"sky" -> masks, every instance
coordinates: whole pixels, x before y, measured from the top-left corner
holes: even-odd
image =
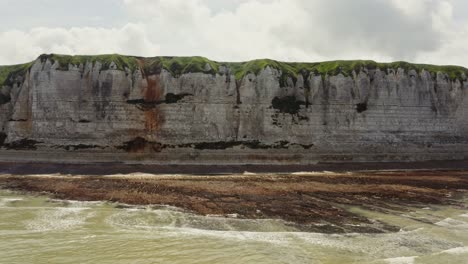
[[[461,65],[468,68],[468,1],[464,0],[79,0],[0,0],[0,65],[15,64],[31,61],[45,53],[93,55],[115,53],[142,56],[202,56],[219,61],[242,61],[265,58],[286,61],[312,62],[341,59],[367,59],[385,62],[401,60],[420,63]]]

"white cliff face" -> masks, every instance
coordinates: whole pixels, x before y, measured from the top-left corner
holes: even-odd
[[[282,73],[275,69],[268,67],[258,74],[248,74],[238,81],[228,68],[220,69],[219,74],[191,73],[175,76],[164,70],[156,75],[142,71],[121,71],[112,66],[104,70],[100,63],[82,65],[63,71],[50,61],[37,60],[21,81],[8,88],[12,101],[0,105],[0,127],[4,136],[3,151],[18,149],[91,153],[117,153],[131,160],[135,154],[147,153],[146,159],[189,159],[204,153],[217,156],[221,163],[224,157],[261,160],[267,163],[274,161],[286,163],[296,160],[302,163],[321,161],[388,161],[399,160],[464,159],[468,153],[468,80],[451,80],[441,73],[433,75],[425,71],[419,72],[396,69],[385,72],[380,70],[363,70],[348,77],[341,74],[334,76],[311,75],[280,81]],[[182,157],[182,153],[190,154]]]

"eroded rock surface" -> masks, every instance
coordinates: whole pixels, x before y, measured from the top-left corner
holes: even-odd
[[[140,161],[162,163],[214,162],[219,163],[312,163],[320,161],[404,161],[465,159],[468,152],[468,83],[466,78],[449,78],[448,74],[398,68],[385,70],[360,68],[347,75],[340,73],[333,75],[310,72],[293,77],[285,76],[281,69],[268,66],[257,73],[249,72],[239,79],[227,65],[216,72],[207,64],[204,71],[176,74],[163,68],[151,72],[142,67],[119,69],[115,64],[105,67],[98,61],[65,67],[57,62],[44,57],[37,60],[25,74],[3,85],[0,109],[0,141],[3,155],[23,150],[21,156],[45,156],[55,154],[60,157],[70,156],[85,161],[98,159],[120,161]]]

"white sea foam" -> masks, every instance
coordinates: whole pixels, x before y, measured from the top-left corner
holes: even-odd
[[[162,174],[155,174],[147,173],[135,172],[137,173],[119,174],[106,175],[103,177],[116,178],[147,178],[158,177],[165,176]],[[171,175],[169,176],[179,176],[175,174]]]
[[[179,211],[174,211],[163,208],[150,206],[115,209],[106,205],[104,219],[97,217],[86,224],[86,221],[99,207],[90,205],[86,207],[87,203],[73,202],[64,207],[35,208],[36,217],[26,224],[29,229],[35,232],[47,231],[69,233],[73,236],[80,236],[69,241],[80,241],[87,240],[91,243],[97,243],[101,238],[96,239],[96,235],[80,232],[72,232],[81,229],[85,223],[87,227],[99,219],[114,228],[108,230],[124,235],[143,237],[152,241],[156,238],[173,238],[177,241],[200,241],[216,242],[226,240],[230,244],[250,245],[268,248],[272,247],[285,248],[285,252],[294,252],[295,256],[291,256],[292,259],[305,249],[309,252],[316,250],[320,253],[317,259],[327,255],[327,252],[348,252],[353,257],[365,252],[365,256],[362,260],[372,260],[379,259],[380,263],[399,264],[414,263],[421,259],[414,257],[393,257],[397,256],[418,255],[425,249],[428,255],[432,255],[446,253],[454,256],[443,255],[444,258],[458,258],[467,252],[468,248],[457,242],[450,243],[436,237],[429,236],[430,229],[419,228],[415,230],[384,234],[324,234],[300,232],[288,232],[287,225],[276,220],[252,220],[218,217],[206,217]],[[449,218],[439,222],[439,225],[459,226],[467,223]],[[299,257],[297,261],[291,261],[291,263],[303,263]],[[271,230],[272,232],[260,232],[260,230]],[[421,253],[421,258],[426,257]]]
[[[20,198],[0,198],[0,207],[2,207],[8,205],[10,203],[18,201],[22,201],[24,199]]]
[[[317,233],[297,232],[279,231],[282,227],[281,223],[270,222],[274,220],[251,220],[200,216],[179,212],[173,212],[166,210],[154,210],[137,212],[132,210],[125,209],[113,214],[105,220],[108,224],[119,229],[139,231],[151,234],[154,232],[168,236],[208,237],[231,240],[266,243],[285,246],[291,244],[295,244],[302,240],[301,244],[306,244],[312,246],[323,247],[360,252],[363,248],[375,255],[383,254],[380,247],[369,246],[358,241],[355,241],[356,238],[367,236],[362,234],[330,235]],[[423,237],[416,236],[419,230],[405,231],[391,234],[373,235],[367,237],[374,240],[375,244],[382,246],[390,244],[397,250],[400,244],[411,243],[417,245],[420,241],[422,245],[430,243],[438,243],[432,240],[428,241]],[[156,214],[154,217],[146,217],[148,212]],[[259,232],[260,229],[272,231]],[[264,227],[270,225],[271,229]],[[248,229],[241,231],[242,228]]]
[[[292,238],[291,233],[275,232],[249,232],[229,231],[225,231],[205,230],[193,228],[178,228],[176,229],[172,229],[177,236],[183,235],[190,236],[199,236],[225,239],[243,241],[247,241],[269,243],[279,245],[286,245],[290,243]]]
[[[25,223],[27,228],[31,230],[38,231],[60,230],[71,229],[75,227],[79,226],[85,223],[86,219],[92,216],[94,214],[91,212],[87,213],[86,210],[91,209],[86,207],[77,207],[65,208],[61,207],[51,209],[41,210],[38,212],[37,217]]]
[[[308,172],[304,171],[302,172],[294,172],[290,174],[293,175],[310,175],[319,174],[321,173],[315,172]]]
[[[48,199],[48,202],[56,203],[65,204],[71,207],[76,207],[90,209],[86,206],[100,205],[106,203],[102,201],[86,201],[70,200],[52,199]]]
[[[434,224],[436,225],[449,228],[464,229],[468,229],[468,223],[466,222],[450,218],[447,218],[443,220],[436,223]]]
[[[390,258],[384,259],[385,262],[389,264],[414,264],[417,257],[418,256],[412,256],[410,257],[402,257]]]
[[[464,254],[468,253],[468,247],[456,247],[458,248],[453,248],[446,250],[445,250],[440,253],[454,254],[458,255],[459,254]]]
[[[271,223],[275,225],[277,221],[273,220],[249,220],[232,218],[214,217],[201,216],[167,210],[161,210],[141,211],[142,214],[136,211],[125,209],[113,214],[106,219],[107,223],[112,226],[128,230],[137,230],[149,232],[154,232],[171,236],[190,236],[188,237],[198,236],[247,241],[258,242],[265,242],[277,244],[282,244],[286,243],[285,237],[294,237],[293,233],[281,232],[263,232],[239,231],[235,226],[247,226],[251,227],[260,226],[264,227]],[[144,217],[149,212],[156,215],[153,217]],[[210,227],[215,229],[206,229],[197,227]]]

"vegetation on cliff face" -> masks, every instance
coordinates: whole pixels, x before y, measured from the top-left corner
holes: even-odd
[[[251,73],[257,74],[268,66],[281,71],[283,76],[281,77],[291,77],[295,79],[300,74],[307,76],[311,73],[318,75],[325,75],[334,76],[341,73],[345,76],[352,76],[354,72],[358,73],[361,69],[365,69],[369,70],[378,69],[385,71],[389,69],[397,69],[401,68],[407,72],[414,70],[420,73],[423,69],[433,74],[440,72],[446,74],[452,80],[458,79],[465,80],[468,75],[468,69],[458,66],[442,66],[423,64],[414,64],[406,62],[379,63],[374,61],[364,60],[353,60],[347,61],[343,60],[314,63],[294,63],[282,62],[266,59],[262,60],[256,60],[243,63],[226,63],[235,73],[236,79],[242,79],[246,74]]]
[[[186,73],[194,73],[198,72],[211,74],[215,74],[219,72],[219,63],[215,62],[203,57],[157,57],[140,59],[143,63],[145,71],[152,73],[159,72],[163,69],[167,70],[174,76],[179,76]]]
[[[138,65],[137,59],[134,57],[115,54],[99,55],[92,56],[86,55],[82,55],[72,56],[68,55],[48,54],[44,54],[39,57],[40,61],[44,61],[48,59],[53,63],[58,62],[59,65],[58,70],[68,70],[70,65],[77,66],[84,65],[89,62],[93,64],[97,62],[101,63],[103,70],[110,68],[112,62],[116,65],[116,69],[120,70],[124,70],[127,68],[131,70],[137,69]]]
[[[146,58],[120,55],[116,54],[91,56],[74,56],[52,54],[48,55],[41,55],[40,59],[48,59],[59,62],[59,69],[63,70],[67,70],[69,64],[78,66],[87,62],[94,63],[98,61],[103,65],[103,69],[108,69],[113,61],[119,70],[129,69],[134,70],[141,66],[148,73],[159,73],[163,69],[169,71],[172,75],[177,76],[187,73],[204,73],[215,74],[219,73],[222,66],[226,66],[238,81],[250,73],[257,74],[268,67],[279,70],[282,74],[281,79],[283,80],[288,77],[295,79],[301,74],[306,77],[311,73],[318,75],[328,75],[332,76],[342,74],[345,76],[352,76],[354,72],[358,72],[362,69],[379,69],[385,71],[389,69],[397,69],[401,68],[407,72],[414,70],[418,72],[425,70],[433,74],[440,72],[445,74],[452,80],[458,79],[465,80],[468,75],[468,69],[458,66],[441,66],[425,64],[414,64],[401,61],[389,63],[380,63],[368,60],[344,60],[310,63],[281,62],[269,59],[262,59],[243,62],[219,62],[210,60],[206,58],[197,56],[193,57],[156,57]]]
[[[223,66],[228,68],[230,73],[234,75],[237,80],[241,80],[248,74],[258,74],[267,67],[281,71],[280,82],[284,84],[289,77],[296,81],[299,75],[306,77],[312,74],[325,76],[326,75],[332,76],[342,74],[345,76],[352,76],[354,72],[358,72],[362,69],[372,70],[373,69],[379,69],[385,71],[389,69],[403,69],[406,73],[413,69],[419,73],[424,69],[434,75],[438,73],[446,74],[449,79],[453,80],[457,79],[465,81],[468,75],[468,69],[457,66],[442,66],[423,64],[414,64],[406,62],[379,63],[374,61],[366,60],[352,60],[347,61],[343,60],[313,63],[305,63],[283,62],[267,59],[254,60],[246,62],[216,62],[203,57],[158,57],[146,58],[114,54],[89,56],[82,55],[76,56],[52,54],[43,54],[38,58],[42,61],[49,60],[54,63],[58,62],[58,70],[68,70],[70,65],[77,66],[84,65],[89,62],[94,64],[98,62],[102,64],[101,70],[106,70],[111,68],[113,62],[116,70],[123,70],[127,69],[133,71],[141,68],[148,74],[160,73],[163,69],[168,71],[174,76],[178,76],[187,73],[225,74],[220,72]],[[16,81],[16,76],[22,76],[32,66],[33,62],[29,63],[9,66],[0,66],[0,85],[7,85],[11,86],[12,82]]]
[[[0,66],[0,105],[10,102],[11,99],[10,94],[10,89],[6,87],[12,87],[15,82],[22,82],[21,77],[25,75],[25,74],[30,68],[33,62],[29,62],[31,63],[22,64],[7,66]],[[17,78],[20,77],[20,79]]]
[[[31,66],[32,66],[33,62],[22,64],[7,66],[0,66],[0,87],[3,85],[11,85],[13,81],[14,83],[15,76],[20,76],[24,75],[26,71],[28,71]]]

